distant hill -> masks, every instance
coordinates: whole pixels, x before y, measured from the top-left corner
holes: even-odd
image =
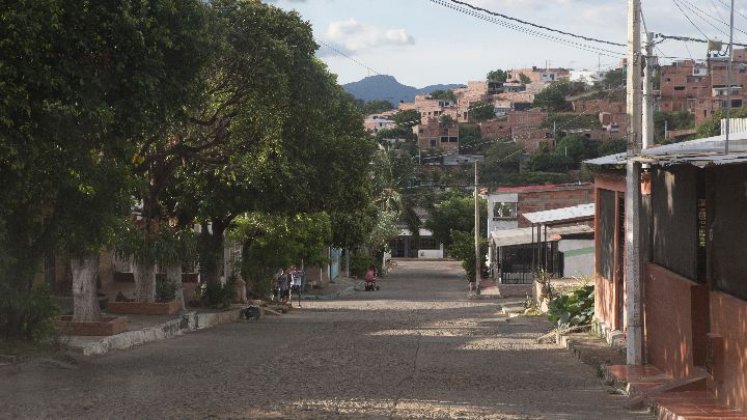
[[[417,88],[399,83],[393,76],[385,75],[368,76],[360,81],[341,85],[345,90],[355,97],[366,101],[375,100],[387,100],[391,102],[395,105],[401,101],[410,102],[414,101],[416,95],[427,94],[436,90],[443,90],[457,88],[465,85],[457,84],[441,84],[428,86],[421,88]]]

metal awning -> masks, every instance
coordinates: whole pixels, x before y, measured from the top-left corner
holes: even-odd
[[[734,164],[747,162],[747,132],[733,133],[729,141],[730,151],[728,155],[723,154],[725,142],[725,136],[723,135],[664,145],[655,145],[641,151],[636,158],[652,164],[662,165],[687,164],[702,167],[713,165]],[[595,166],[624,165],[628,158],[627,153],[620,153],[583,161],[584,163]]]
[[[491,232],[491,243],[498,247],[532,244],[536,241],[537,229],[529,227],[523,228],[499,230]],[[570,226],[554,228],[547,228],[547,237],[548,241],[554,240],[560,236],[584,233],[593,233],[593,228],[586,225],[576,225]],[[545,236],[543,229],[542,234],[543,241]]]
[[[575,206],[543,211],[522,214],[531,224],[552,224],[565,223],[582,220],[593,219],[595,214],[595,207],[594,203],[588,203]]]

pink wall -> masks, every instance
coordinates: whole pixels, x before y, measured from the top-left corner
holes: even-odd
[[[711,292],[710,299],[711,333],[720,337],[721,348],[714,361],[716,368],[714,375],[716,383],[716,392],[719,398],[731,406],[741,410],[747,411],[747,302],[738,299],[720,292]]]
[[[645,347],[649,362],[673,377],[683,378],[692,374],[695,366],[705,366],[706,337],[708,318],[708,291],[705,285],[700,285],[650,262],[647,266],[645,293]]]

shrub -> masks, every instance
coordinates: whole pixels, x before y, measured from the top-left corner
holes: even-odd
[[[207,306],[220,309],[229,307],[235,297],[234,282],[231,278],[225,285],[218,283],[208,283],[206,286],[202,295],[203,302]]]
[[[48,286],[39,286],[27,291],[19,291],[0,282],[0,334],[4,335],[6,339],[18,339],[36,342],[41,342],[54,337],[56,332],[54,320],[61,312]]]
[[[558,296],[549,303],[548,310],[548,319],[560,328],[590,324],[592,320],[594,312],[594,287],[590,285],[577,287],[571,294]]]
[[[156,298],[157,302],[170,302],[174,300],[176,296],[177,285],[174,282],[166,279],[164,275],[164,278],[158,278],[156,284]]]
[[[363,277],[368,269],[368,267],[372,264],[372,260],[369,256],[365,255],[351,255],[350,260],[350,272],[351,276],[359,277]]]

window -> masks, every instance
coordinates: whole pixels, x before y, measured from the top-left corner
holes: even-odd
[[[694,281],[698,280],[697,265],[697,245],[698,223],[697,194],[698,170],[691,166],[673,167],[669,170],[657,169],[652,176],[652,188],[651,205],[653,213],[653,261],[660,266]]]
[[[420,240],[419,249],[426,250],[436,250],[440,249],[440,245],[436,243],[435,239],[429,237],[427,238],[421,237]]]
[[[616,213],[615,208],[615,192],[607,190],[599,189],[599,203],[600,207],[599,212],[599,233],[600,255],[597,261],[597,271],[601,276],[610,281],[613,281],[615,263],[614,260],[615,238],[616,221],[615,217]]]
[[[458,137],[450,137],[448,138],[449,142],[453,143],[458,142]]]
[[[449,137],[441,137],[440,140],[441,143],[447,143],[449,141]]]
[[[432,147],[436,147],[437,143],[437,140],[435,139],[431,139],[430,142],[430,146]]]
[[[496,202],[494,206],[493,213],[493,220],[515,219],[517,212],[517,202]]]
[[[683,91],[685,90],[685,86],[675,86],[674,89],[676,91]]]

